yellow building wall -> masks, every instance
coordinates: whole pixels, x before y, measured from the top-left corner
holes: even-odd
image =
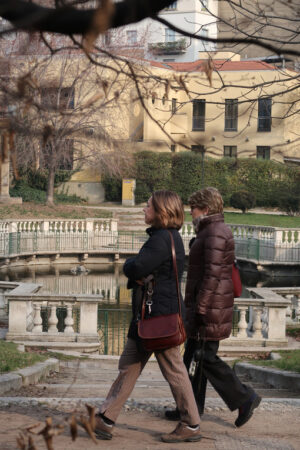
[[[173,78],[172,87],[169,91],[167,100],[163,100],[164,88],[156,89],[156,97],[154,102],[150,97],[147,101],[147,108],[158,123],[154,122],[146,113],[144,117],[144,132],[145,148],[152,149],[150,144],[152,140],[155,149],[155,141],[161,142],[161,150],[170,149],[172,143],[176,145],[176,151],[190,150],[191,145],[205,145],[206,156],[218,158],[223,156],[223,146],[237,146],[238,157],[256,157],[256,146],[271,146],[271,158],[282,162],[285,157],[300,156],[296,140],[298,115],[287,113],[292,101],[299,94],[299,90],[289,94],[287,91],[294,81],[285,81],[292,73],[274,70],[242,71],[223,71],[218,74],[213,72],[211,88],[204,72],[182,73],[176,73],[177,81],[180,76],[184,77],[188,93]],[[272,122],[271,131],[257,131],[258,121],[258,104],[257,99],[262,96],[272,96]],[[224,131],[225,121],[225,99],[239,99],[238,112],[238,131],[232,132]],[[205,122],[205,131],[192,131],[193,99],[206,99]],[[172,79],[173,73],[169,70],[155,68],[151,69],[162,78]],[[172,114],[172,98],[176,98],[177,109],[175,114]],[[254,87],[260,83],[260,88]],[[227,88],[222,88],[223,83]]]

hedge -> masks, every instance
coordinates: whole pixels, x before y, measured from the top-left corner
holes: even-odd
[[[206,158],[202,160],[202,154],[186,152],[172,154],[168,153],[157,153],[149,151],[145,151],[135,154],[135,166],[129,176],[136,179],[136,203],[145,202],[153,191],[160,189],[169,189],[177,191],[186,205],[189,195],[193,192],[206,186],[213,186],[219,189],[224,199],[224,203],[228,206],[232,193],[239,191],[248,191],[254,194],[257,206],[269,207],[276,207],[282,204],[282,200],[287,194],[292,192],[296,197],[300,195],[299,185],[300,175],[299,169],[287,166],[274,161],[251,159],[235,159],[231,158],[213,159]],[[107,200],[121,201],[121,180],[110,178],[110,182],[103,181]],[[115,184],[119,187],[117,195],[112,199],[112,192],[116,193]]]

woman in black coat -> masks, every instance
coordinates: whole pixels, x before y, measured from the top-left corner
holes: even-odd
[[[132,299],[133,317],[128,334],[128,339],[119,362],[119,375],[111,387],[107,397],[96,416],[95,434],[101,439],[111,439],[114,424],[123,405],[134,388],[137,379],[151,355],[151,352],[144,350],[137,331],[137,322],[140,317],[142,301],[145,287],[145,279],[152,274],[154,278],[154,288],[151,307],[146,308],[146,317],[163,316],[178,312],[178,302],[171,247],[171,241],[168,231],[172,233],[175,246],[179,281],[182,277],[184,262],[184,249],[181,237],[178,231],[181,227],[184,219],[184,212],[182,202],[176,193],[169,191],[158,191],[153,193],[144,210],[146,224],[151,225],[147,230],[149,237],[137,255],[126,260],[123,271],[128,278],[128,287],[133,289]],[[178,442],[199,441],[201,437],[199,424],[200,419],[191,384],[181,356],[179,346],[154,352],[162,373],[169,384],[180,414],[180,421],[174,431],[161,437],[164,442]]]

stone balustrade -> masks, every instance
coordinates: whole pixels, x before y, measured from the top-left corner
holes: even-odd
[[[300,322],[300,287],[289,287],[287,288],[272,288],[273,292],[283,297],[289,301],[286,314],[286,321],[288,325],[298,325]]]
[[[112,232],[117,231],[118,228],[116,219],[89,218],[87,219],[51,219],[47,220],[43,219],[7,220],[3,221],[0,221],[0,233],[26,233],[30,232],[57,233],[71,233],[86,232],[90,231],[95,232]]]
[[[251,298],[236,298],[234,302],[235,312],[235,317],[238,317],[237,323],[233,325],[233,329],[230,338],[222,341],[222,345],[237,345],[241,346],[245,345],[254,347],[261,346],[263,347],[272,346],[282,347],[287,345],[286,330],[287,309],[290,307],[291,301],[276,293],[273,288],[248,288],[247,291],[251,293]]]
[[[147,238],[146,232],[118,232],[118,221],[114,219],[54,220],[34,220],[0,221],[0,258],[10,258],[25,255],[73,253],[109,253],[114,254],[117,260],[119,254],[136,254]],[[236,255],[239,259],[264,264],[270,262],[282,264],[299,264],[300,258],[300,229],[288,229],[242,225],[230,225],[234,236]],[[194,235],[192,223],[185,223],[180,231],[183,239],[186,253],[188,253],[190,240]]]
[[[35,293],[30,295],[20,295],[11,292],[6,295],[9,305],[9,322],[8,331],[6,335],[7,340],[26,342],[30,341],[47,342],[58,342],[97,343],[99,340],[97,319],[98,315],[98,305],[102,300],[100,295],[56,295]],[[66,311],[66,317],[64,318],[63,331],[58,331],[58,320],[57,309],[63,307]],[[42,311],[46,311],[47,323],[47,330],[43,331],[43,326]],[[78,315],[79,310],[79,328],[76,332],[74,325],[74,316]]]
[[[236,256],[240,259],[244,259],[258,263],[270,262],[293,264],[300,264],[300,228],[283,228],[228,224],[232,231],[235,242],[235,248]],[[188,245],[189,241],[194,235],[192,224],[186,222],[181,229],[181,233],[184,243],[186,252],[188,250]]]
[[[15,283],[11,283],[11,290],[6,282],[1,282],[6,291],[4,295],[9,304],[9,327],[6,339],[15,341],[28,342],[36,341],[41,342],[99,342],[97,317],[99,304],[102,300],[101,295],[89,295],[41,294],[39,285],[20,283],[17,287]],[[252,298],[235,298],[235,311],[232,336],[222,342],[222,346],[283,347],[287,345],[286,326],[291,318],[290,310],[293,304],[292,299],[296,296],[299,301],[300,288],[248,288]],[[66,313],[63,319],[63,326],[58,329],[58,311],[62,307]],[[43,312],[47,311],[47,330],[43,332]],[[299,304],[298,302],[296,319],[299,320]],[[75,327],[74,319],[80,325]],[[115,314],[112,309],[109,314]]]

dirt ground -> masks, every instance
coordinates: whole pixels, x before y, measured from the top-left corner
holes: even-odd
[[[237,413],[218,411],[203,415],[201,426],[203,437],[199,443],[167,444],[160,442],[160,434],[172,431],[177,423],[165,421],[162,413],[159,415],[142,411],[136,411],[122,412],[114,432],[114,438],[110,441],[98,440],[96,445],[89,437],[86,432],[80,429],[77,439],[73,442],[70,436],[68,427],[62,435],[54,437],[53,450],[88,450],[98,447],[116,450],[147,449],[161,449],[172,450],[184,447],[185,450],[200,448],[204,450],[241,450],[246,449],[265,450],[278,449],[285,450],[300,449],[299,429],[300,423],[299,408],[289,408],[285,411],[277,412],[267,411],[257,411],[250,421],[243,427],[239,429],[235,428],[233,424]],[[23,429],[38,422],[43,423],[46,417],[51,416],[55,424],[64,423],[70,415],[38,407],[25,409],[21,407],[12,406],[0,409],[0,450],[7,450],[18,449],[16,438]],[[41,436],[33,436],[35,446],[31,449],[43,450],[47,448],[45,442]]]

